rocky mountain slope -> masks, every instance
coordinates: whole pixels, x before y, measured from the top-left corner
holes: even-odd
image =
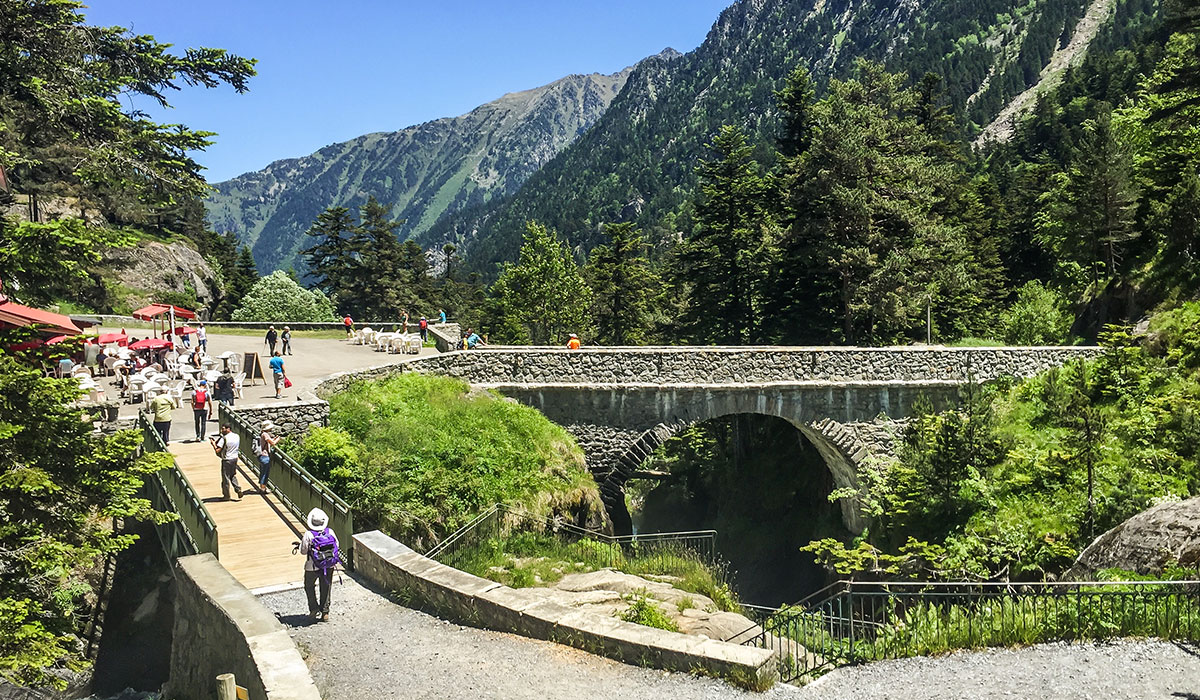
[[[508,94],[459,117],[440,119],[390,133],[373,133],[326,147],[308,156],[277,161],[262,169],[215,185],[216,191],[206,202],[208,223],[217,231],[233,231],[251,247],[260,270],[266,272],[295,264],[298,251],[310,245],[303,234],[322,210],[335,205],[358,207],[371,195],[393,206],[394,216],[408,220],[400,232],[403,236],[421,235],[444,213],[512,193],[533,173],[586,130],[598,119],[621,89],[632,69],[609,75],[573,75],[536,89]]]
[[[777,130],[774,93],[796,66],[807,66],[820,86],[828,77],[848,74],[858,57],[872,58],[919,80],[927,71],[943,76],[947,100],[970,135],[992,120],[1008,100],[1034,83],[1058,46],[1066,45],[1086,7],[1082,0],[739,0],[723,12],[701,46],[676,60],[645,62],[635,69],[619,97],[591,130],[527,181],[514,197],[447,217],[418,239],[429,248],[448,240],[467,247],[475,268],[488,273],[496,262],[514,257],[525,221],[532,218],[554,227],[584,250],[598,243],[600,224],[631,219],[649,230],[659,226],[668,234],[687,229],[687,204],[694,189],[694,169],[707,144],[723,124],[741,125],[762,143],[771,143]]]

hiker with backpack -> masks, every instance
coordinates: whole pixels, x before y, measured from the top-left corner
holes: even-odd
[[[299,544],[299,552],[305,556],[304,583],[310,615],[315,620],[328,619],[330,603],[330,589],[334,570],[339,560],[339,542],[333,530],[328,527],[328,518],[325,512],[319,508],[313,508],[307,516],[306,523],[308,528]],[[320,597],[318,602],[317,591],[318,582]]]
[[[207,421],[212,419],[212,404],[208,392],[207,382],[201,379],[191,395],[196,435],[195,442],[201,442],[205,439]]]

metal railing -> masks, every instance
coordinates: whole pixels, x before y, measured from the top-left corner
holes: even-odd
[[[542,517],[502,504],[496,504],[450,535],[425,553],[426,557],[456,568],[489,542],[521,533],[533,533],[551,536],[565,545],[587,541],[592,544],[575,550],[576,557],[595,567],[621,569],[624,564],[632,559],[649,568],[662,567],[674,560],[684,559],[695,560],[717,570],[722,577],[726,575],[723,563],[718,560],[715,544],[716,531],[711,530],[614,536],[580,527],[553,517]]]
[[[782,680],[787,682],[832,666],[931,654],[952,650],[1138,636],[1200,641],[1200,581],[1105,582],[1015,583],[884,583],[838,582],[818,592],[796,605],[773,611],[751,611],[762,631],[743,643],[777,650]]]
[[[157,534],[169,559],[195,554],[210,552],[216,556],[219,552],[217,526],[204,504],[184,474],[172,459],[170,466],[156,472],[144,481],[143,488],[144,494],[156,510],[178,513],[179,519],[156,526]],[[137,423],[143,434],[143,450],[150,452],[169,452],[158,432],[154,429],[145,412],[139,411]]]
[[[271,464],[268,481],[268,488],[300,522],[304,522],[312,508],[322,508],[329,518],[328,525],[338,537],[340,558],[347,569],[353,570],[353,514],[349,505],[282,450],[277,447],[270,450]],[[259,436],[259,431],[226,405],[219,402],[218,407],[220,425],[230,424],[231,431],[239,436],[239,454],[244,461],[256,473],[259,469],[259,463],[253,447]]]

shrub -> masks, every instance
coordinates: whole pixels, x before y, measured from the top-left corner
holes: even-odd
[[[654,603],[645,589],[640,589],[621,597],[630,603],[624,612],[617,614],[619,618],[625,621],[674,632],[679,632],[678,626]]]
[[[277,271],[268,276],[261,278],[243,298],[240,307],[233,312],[232,321],[285,322],[330,322],[336,320],[332,303],[321,290],[307,290],[282,271]]]
[[[1018,290],[1016,303],[1001,317],[1002,332],[1005,342],[1011,345],[1058,345],[1066,341],[1072,319],[1066,310],[1066,304],[1062,296],[1035,280],[1028,282]]]

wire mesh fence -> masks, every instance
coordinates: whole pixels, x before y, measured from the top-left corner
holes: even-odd
[[[932,654],[950,650],[1020,645],[1059,641],[1099,640],[1135,636],[1195,641],[1200,639],[1200,581],[1120,582],[1048,583],[878,583],[838,582],[799,603],[759,617],[761,633],[743,643],[775,649],[780,657],[781,676],[786,682],[830,667],[867,661]]]

